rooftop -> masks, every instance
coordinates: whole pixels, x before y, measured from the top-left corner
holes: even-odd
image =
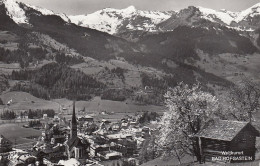
[[[199,131],[196,135],[196,136],[201,137],[215,139],[219,140],[230,141],[249,123],[247,122],[236,121],[220,120],[210,120],[203,128],[203,129]]]

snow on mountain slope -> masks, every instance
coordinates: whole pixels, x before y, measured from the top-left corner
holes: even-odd
[[[69,22],[70,22],[70,20],[67,16],[66,14],[62,13],[56,13],[50,10],[36,6],[30,5],[31,4],[26,4],[26,6],[31,8],[39,12],[43,15],[56,15],[61,17],[64,21]]]
[[[44,15],[52,15],[55,13],[53,11],[39,7],[28,4],[26,4],[26,6],[31,8],[37,11],[38,11]]]
[[[245,19],[249,17],[253,17],[259,15],[260,15],[260,3],[259,3],[257,4],[256,4],[253,6],[245,10],[240,12],[234,20],[235,22],[239,22],[244,20]]]
[[[215,20],[213,19],[219,19],[227,25],[230,25],[233,21],[237,23],[244,21],[250,17],[259,16],[260,14],[260,3],[259,3],[247,9],[240,12],[232,12],[225,10],[216,11],[212,9],[202,8],[204,7],[198,7],[199,9],[202,13],[203,14],[202,17],[209,20],[214,22]]]
[[[26,8],[22,8],[20,4],[22,3],[18,2],[14,1],[16,0],[2,0],[1,3],[4,4],[5,8],[6,8],[7,14],[15,23],[20,24],[29,24],[29,20],[26,16],[26,9],[29,8],[33,9],[39,12],[43,15],[56,15],[61,17],[64,21],[69,22],[70,22],[69,18],[64,14],[58,14],[53,12],[53,11],[39,7],[33,6],[34,5],[24,4]]]
[[[171,11],[166,12],[156,11],[147,11],[137,10],[134,6],[130,6],[124,9],[118,9],[108,8],[101,10],[95,12],[91,14],[83,15],[68,16],[65,14],[59,14],[47,9],[17,2],[14,0],[0,0],[0,4],[4,4],[8,15],[15,23],[20,24],[30,24],[29,19],[26,11],[30,8],[37,11],[43,15],[55,15],[59,16],[66,22],[70,23],[74,23],[77,25],[94,29],[111,34],[118,34],[126,32],[130,32],[135,30],[144,31],[155,31],[159,30],[157,25],[169,19],[174,23],[174,20],[178,20],[175,27],[179,26],[178,21],[181,23],[187,21],[183,16],[184,12],[189,13],[189,10],[195,10],[189,14],[194,15],[194,18],[189,21],[195,21],[200,19],[200,18],[208,20],[215,23],[219,23],[228,27],[240,30],[249,30],[251,31],[256,29],[259,27],[260,23],[258,16],[260,16],[260,3],[240,12],[232,12],[224,10],[216,10],[200,7],[192,7],[181,10],[179,12]]]
[[[7,14],[15,23],[20,24],[24,23],[28,24],[28,20],[26,16],[25,17],[25,12],[19,5],[19,3],[13,0],[3,0],[2,4],[3,3],[4,4],[7,11]]]
[[[112,34],[117,34],[129,30],[151,31],[158,30],[157,25],[169,19],[173,15],[175,15],[171,18],[178,18],[182,16],[180,13],[186,9],[181,10],[178,12],[173,12],[145,11],[137,10],[133,5],[125,9],[116,9],[108,8],[94,12],[93,14],[84,15],[68,16],[71,22],[84,27],[88,27],[94,29]],[[239,12],[233,12],[222,9],[217,11],[216,10],[200,7],[196,7],[199,11],[198,17],[227,26],[231,28],[248,30],[252,30],[251,26],[247,27],[239,24],[231,24],[235,22],[238,23],[245,20],[250,17],[253,17],[260,14],[260,3],[259,3],[243,11]],[[187,9],[193,9],[192,7]]]
[[[232,24],[231,23],[237,15],[239,13],[233,12],[232,12],[224,10],[216,11],[216,10],[200,7],[198,7],[202,14],[202,18],[208,19],[209,20],[213,22],[215,22],[215,19],[219,19],[220,20],[224,23],[228,25]]]
[[[155,28],[157,24],[169,18],[171,18],[170,17],[172,13],[170,12],[148,11],[144,11],[138,10],[133,6],[123,9],[116,9],[108,8],[94,12],[94,13],[86,15],[83,15],[69,16],[71,22],[84,27],[88,27],[94,29],[112,34],[113,34],[117,33],[120,28],[124,28],[130,30],[150,30]]]

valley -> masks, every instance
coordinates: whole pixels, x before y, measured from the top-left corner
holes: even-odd
[[[250,118],[259,131],[260,115],[257,104],[260,81],[260,3],[254,5],[239,12],[233,12],[225,10],[215,10],[202,7],[189,6],[178,11],[148,11],[140,10],[133,6],[121,9],[105,8],[89,14],[73,15],[61,14],[51,10],[12,0],[0,0],[0,135],[4,134],[6,138],[25,149],[25,145],[48,151],[48,160],[57,164],[59,160],[55,159],[52,155],[62,156],[65,152],[64,142],[65,136],[70,137],[74,134],[77,143],[81,142],[76,139],[85,140],[79,147],[83,147],[87,141],[92,148],[100,148],[109,154],[115,140],[121,143],[117,146],[128,147],[117,150],[123,159],[134,159],[142,161],[143,165],[158,164],[163,160],[150,156],[155,156],[155,137],[160,131],[162,136],[170,130],[162,131],[163,119],[179,117],[172,114],[166,117],[166,113],[178,104],[192,104],[177,108],[184,113],[178,116],[187,115],[183,110],[194,111],[208,109],[213,112],[208,113],[211,118],[216,115],[222,118],[221,122],[225,124],[225,120],[246,121]],[[253,102],[239,91],[243,83],[251,87],[247,90],[254,94],[257,101]],[[89,150],[90,158],[94,163],[107,157],[101,153]],[[232,98],[235,92],[252,105],[247,113],[238,111],[249,109],[245,103]],[[194,123],[203,124],[198,119],[206,115],[198,112],[192,116]],[[182,156],[184,160],[194,164],[194,156],[188,155]],[[166,104],[173,93],[176,97],[172,107]],[[100,162],[106,165],[118,164],[117,160]],[[164,163],[179,162],[178,157],[175,156]],[[125,145],[128,136],[131,137],[129,144]],[[126,153],[129,149],[133,150],[130,156]],[[200,131],[200,127],[194,129],[196,134]],[[186,140],[180,136],[175,139]],[[182,123],[188,119],[184,119],[177,123]],[[53,139],[47,138],[51,134]],[[68,155],[75,155],[74,152]],[[18,151],[17,153],[27,153]]]

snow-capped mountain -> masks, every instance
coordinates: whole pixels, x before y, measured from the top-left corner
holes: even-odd
[[[201,7],[197,7],[191,6],[185,9],[183,9],[177,12],[172,17],[165,21],[161,23],[158,27],[163,30],[171,30],[181,25],[192,26],[200,26],[202,25],[207,27],[210,24],[218,24],[223,25],[229,28],[233,28],[240,31],[252,31],[260,27],[260,3],[257,4],[247,9],[240,12],[234,12],[228,11],[224,9],[220,10],[215,10]]]
[[[144,11],[138,10],[133,6],[129,6],[128,8],[122,9],[117,9],[107,8],[87,15],[83,15],[69,16],[71,22],[84,27],[87,27],[101,31],[106,32],[110,34],[114,34],[122,32],[129,30],[133,30],[148,31],[155,30],[157,24],[170,18],[171,16],[174,12],[147,11]]]
[[[237,21],[237,23],[247,19],[252,18],[256,16],[259,16],[260,14],[260,3],[259,3],[257,4],[256,4],[253,6],[245,10],[238,13],[234,20],[236,23]]]
[[[25,14],[25,12],[20,6],[18,2],[11,0],[2,0],[1,2],[0,0],[0,5],[3,4],[4,4],[4,5],[6,9],[6,13],[15,23],[20,24],[24,24],[22,23],[28,24],[28,19]]]
[[[6,39],[8,44],[1,44],[0,47],[9,48],[11,44],[13,50],[18,46],[28,45],[28,49],[21,47],[25,51],[30,53],[15,57],[14,62],[20,62],[24,63],[24,60],[34,59],[38,62],[38,59],[30,58],[26,55],[31,55],[37,58],[38,54],[31,54],[31,50],[35,48],[42,48],[45,55],[43,59],[47,58],[49,59],[61,53],[72,55],[82,56],[87,62],[82,64],[73,65],[73,68],[81,69],[85,72],[87,67],[97,64],[97,76],[92,73],[98,80],[100,77],[109,78],[114,75],[117,83],[119,77],[105,69],[101,71],[104,62],[111,62],[108,67],[114,63],[123,66],[122,62],[137,66],[139,71],[139,66],[144,68],[150,72],[151,68],[169,72],[174,78],[166,78],[165,83],[169,82],[173,85],[178,82],[183,81],[191,84],[195,83],[198,79],[205,84],[221,85],[225,84],[229,86],[225,76],[216,74],[223,73],[223,68],[229,77],[230,69],[227,64],[234,64],[229,61],[223,62],[222,56],[220,57],[219,63],[214,60],[219,55],[236,55],[237,57],[254,54],[259,51],[260,45],[259,35],[249,34],[241,35],[241,33],[227,27],[240,27],[242,20],[245,26],[259,23],[259,14],[257,5],[245,13],[243,19],[237,23],[232,19],[238,18],[239,13],[232,13],[224,10],[220,11],[216,11],[198,7],[190,7],[177,12],[158,12],[137,10],[132,6],[128,8],[120,10],[116,9],[104,9],[88,15],[76,16],[75,17],[57,14],[50,10],[21,3],[18,3],[12,0],[0,0],[0,39]],[[142,80],[142,70],[138,75],[131,68],[126,74],[131,80],[125,80],[131,82],[128,86],[121,86],[132,88],[133,81],[132,78],[138,77],[138,84],[134,85],[140,87]],[[252,70],[239,66],[245,72],[249,73],[255,69],[253,67]],[[67,65],[71,64],[72,59],[63,59]],[[107,83],[108,87],[113,86],[114,82],[109,80]],[[132,39],[136,39],[137,42],[130,42],[123,39]],[[203,69],[204,63],[207,63],[209,69]],[[72,60],[76,63],[83,63],[81,60]],[[212,67],[212,64],[218,64],[218,68]],[[248,60],[244,65],[247,65],[252,60]],[[147,33],[147,31],[157,31],[153,33]],[[108,32],[114,35],[112,35],[103,32]],[[249,38],[254,35],[254,38]],[[92,29],[84,27],[91,27]],[[240,65],[240,63],[233,63]]]
[[[211,9],[200,7],[198,7],[198,8],[201,13],[200,13],[202,18],[206,19],[213,22],[220,22],[227,25],[230,25],[233,20],[237,17],[238,13],[234,12],[231,12],[224,9],[218,11]]]
[[[14,0],[0,0],[0,4],[4,4],[6,10],[6,14],[17,24],[30,24],[30,16],[29,11],[37,15],[55,15],[61,17],[66,22],[93,29],[114,35],[123,36],[129,36],[129,34],[138,36],[140,32],[149,32],[165,30],[172,30],[179,26],[185,25],[188,26],[207,26],[215,24],[219,24],[231,28],[242,31],[254,31],[260,27],[260,3],[240,12],[233,12],[222,9],[223,10],[216,10],[200,7],[195,7],[191,6],[176,12],[172,11],[162,12],[164,11],[146,11],[138,10],[133,6],[123,9],[106,8],[87,15],[82,15],[68,16],[65,14],[56,13],[50,10],[18,2]]]
[[[213,22],[217,22],[221,21],[225,25],[229,26],[234,27],[240,30],[251,30],[259,28],[260,24],[260,3],[257,4],[247,9],[240,12],[231,12],[223,9],[223,10],[216,11],[214,10],[201,7],[198,7],[202,15],[201,17],[209,20]]]
[[[62,13],[56,13],[50,10],[36,6],[33,6],[29,4],[24,5],[35,10],[39,12],[43,15],[56,15],[61,17],[64,21],[69,22],[70,22],[70,20],[66,14]]]
[[[20,24],[30,24],[29,21],[29,19],[26,13],[28,10],[32,9],[43,15],[56,15],[61,17],[64,21],[69,22],[70,22],[69,18],[64,14],[54,13],[53,11],[39,7],[34,6],[27,4],[21,3],[14,0],[0,0],[0,5],[3,4],[4,4],[6,11],[6,13],[15,23]]]
[[[71,22],[84,27],[88,27],[94,29],[112,34],[116,34],[128,31],[138,30],[143,31],[152,31],[159,30],[158,27],[161,28],[158,24],[166,24],[163,22],[175,21],[175,27],[182,25],[193,25],[194,22],[201,21],[201,19],[207,20],[213,23],[217,23],[225,26],[239,30],[246,30],[248,31],[256,29],[260,26],[259,18],[260,16],[260,3],[240,12],[234,12],[228,11],[224,9],[219,10],[215,10],[202,7],[194,7],[192,6],[181,10],[177,12],[173,11],[164,12],[156,11],[145,11],[137,10],[135,7],[131,6],[125,9],[116,9],[108,8],[95,12],[91,14],[85,15],[67,16],[70,18]],[[189,17],[185,16],[189,15]]]

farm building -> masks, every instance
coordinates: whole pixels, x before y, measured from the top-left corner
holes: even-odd
[[[200,146],[200,150],[202,157],[205,161],[231,162],[242,162],[255,159],[255,155],[256,149],[255,145],[256,141],[256,137],[259,136],[259,132],[248,122],[233,121],[223,120],[210,120],[195,136],[199,138]]]

